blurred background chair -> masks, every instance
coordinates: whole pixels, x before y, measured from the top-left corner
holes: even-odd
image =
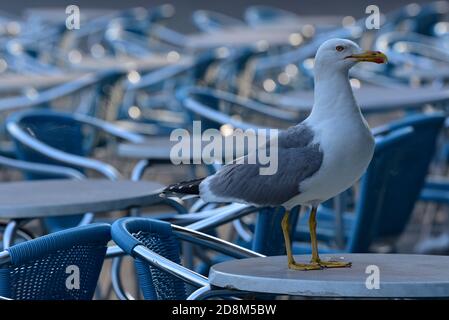
[[[195,25],[200,31],[207,32],[213,32],[219,30],[227,29],[231,29],[235,27],[245,26],[244,22],[240,20],[223,14],[218,12],[214,12],[209,10],[196,10],[192,15],[192,19]]]
[[[72,168],[85,175],[85,170],[92,170],[104,177],[115,180],[121,177],[119,171],[110,165],[98,160],[88,158],[92,153],[99,142],[98,133],[102,131],[114,137],[136,142],[143,140],[140,136],[123,130],[101,120],[79,114],[72,114],[46,110],[31,110],[13,114],[8,118],[7,128],[15,144],[15,156],[20,160],[36,163],[50,164]],[[60,218],[45,218],[46,226],[49,232],[76,225],[81,221],[82,215]],[[57,175],[26,172],[25,177],[30,180],[57,178]]]
[[[444,123],[444,116],[438,114],[426,116],[413,116],[381,128],[375,131],[378,135],[374,157],[366,173],[362,179],[354,214],[343,213],[343,222],[344,247],[337,249],[343,252],[370,252],[377,249],[396,253],[398,240],[403,233],[410,219],[414,207],[419,198],[421,190],[424,185],[435,150],[437,139]],[[335,244],[335,212],[328,208],[322,207],[318,216],[318,225],[322,224],[318,232],[328,244]],[[309,236],[305,227],[306,221],[302,220],[298,226],[303,239]]]

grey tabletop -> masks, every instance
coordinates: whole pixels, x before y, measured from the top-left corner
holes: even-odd
[[[341,25],[343,17],[332,15],[327,15],[315,16],[298,16],[298,19],[292,19],[278,22],[271,24],[266,24],[255,26],[240,26],[232,27],[208,33],[197,33],[186,36],[187,40],[185,45],[189,48],[198,49],[204,49],[222,46],[244,46],[253,45],[263,41],[271,45],[299,45],[303,40],[302,33],[305,32],[304,26],[308,26],[308,32],[314,33],[316,27],[324,27],[337,26]]]
[[[199,33],[186,36],[186,46],[191,49],[203,49],[214,48],[222,46],[226,46],[239,47],[243,46],[256,45],[262,42],[265,42],[270,45],[289,45],[295,42],[295,38],[300,31],[299,26],[293,29],[289,28],[266,28],[260,27],[256,28],[244,27],[237,27],[210,33]]]
[[[85,58],[75,65],[77,69],[85,71],[96,71],[116,69],[122,71],[129,71],[136,70],[143,71],[155,69],[175,64],[188,65],[192,62],[192,58],[188,56],[177,56],[174,58],[167,54],[155,54],[139,59],[134,59],[126,57],[120,58],[103,58],[99,59],[89,58]]]
[[[165,136],[147,138],[143,143],[122,143],[118,145],[116,152],[118,156],[135,159],[164,160],[168,161],[172,158],[170,153],[174,152],[173,156],[185,163],[188,161],[198,162],[202,160],[217,160],[208,153],[203,153],[204,148],[211,142],[207,141],[202,141],[197,145],[190,140],[174,141],[170,141],[170,137]],[[231,155],[235,159],[244,155],[251,150],[246,144],[234,144]],[[229,155],[225,153],[226,141],[222,143],[222,156]],[[174,146],[177,146],[175,150],[183,150],[177,153],[173,151]],[[224,141],[233,137],[224,137]],[[233,159],[222,159],[221,160],[229,161]]]
[[[396,297],[400,298],[449,297],[449,256],[438,256],[391,254],[340,254],[338,255],[322,255],[323,259],[333,257],[342,258],[353,263],[351,268],[333,269],[326,269],[311,271],[304,271],[288,270],[287,265],[287,260],[285,256],[232,260],[214,265],[210,270],[209,279],[212,285],[224,288],[263,293],[323,297],[344,297],[387,298]],[[309,256],[296,256],[297,262],[309,262]],[[377,290],[370,280],[374,279],[378,275],[379,285]],[[365,285],[368,279],[370,286]]]
[[[59,85],[66,82],[74,80],[80,77],[86,73],[79,72],[68,73],[51,75],[34,75],[12,74],[7,74],[0,78],[0,93],[6,92],[23,90],[24,88],[28,88],[39,89]]]
[[[97,179],[75,180],[64,180],[43,180],[0,183],[0,218],[13,219],[22,219],[55,216],[70,215],[87,212],[101,212],[119,210],[150,205],[158,201],[160,192],[163,187],[160,183],[144,181],[132,181],[126,180],[116,181]]]
[[[449,89],[427,88],[386,88],[370,86],[363,86],[359,89],[355,89],[354,94],[359,105],[364,112],[382,112],[393,111],[403,109],[407,109],[420,108],[427,104],[440,103],[449,101]],[[302,111],[309,111],[313,105],[314,98],[312,91],[295,91],[281,95],[273,95],[270,102],[286,108]]]
[[[117,148],[116,152],[118,156],[129,158],[140,159],[165,160],[170,160],[170,152],[172,148],[177,142],[175,141],[170,141],[170,137],[166,136],[160,137],[154,137],[148,138],[142,143],[120,143]]]

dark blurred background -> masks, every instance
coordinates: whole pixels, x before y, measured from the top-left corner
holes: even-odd
[[[55,7],[65,7],[72,4],[78,5],[82,13],[82,8],[94,8],[117,9],[139,6],[149,7],[167,3],[175,5],[177,12],[176,17],[173,21],[172,26],[176,28],[183,28],[183,31],[191,31],[195,30],[190,21],[191,14],[194,10],[201,9],[208,9],[221,12],[236,17],[240,17],[245,8],[251,5],[260,4],[268,4],[304,15],[312,14],[315,15],[327,14],[340,15],[351,15],[359,18],[365,14],[365,8],[369,5],[377,5],[383,13],[393,10],[409,3],[421,3],[432,2],[428,0],[407,1],[403,0],[340,0],[336,1],[312,0],[305,1],[291,0],[227,0],[223,1],[201,0],[120,0],[113,1],[109,0],[79,0],[75,1],[57,0],[22,0],[8,1],[2,0],[0,6],[0,10],[16,14],[19,14],[28,9],[32,8]]]

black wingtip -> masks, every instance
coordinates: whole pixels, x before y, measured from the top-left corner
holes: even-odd
[[[170,193],[183,194],[198,195],[199,193],[199,187],[200,183],[205,179],[203,178],[193,180],[180,182],[175,184],[170,185],[166,188],[164,189],[163,193]]]

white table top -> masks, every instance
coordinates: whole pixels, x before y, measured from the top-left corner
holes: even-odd
[[[288,295],[324,297],[346,297],[383,298],[400,297],[404,298],[449,297],[449,256],[435,256],[392,254],[336,254],[334,255],[322,255],[323,260],[330,257],[344,257],[344,261],[352,261],[352,267],[309,271],[303,271],[291,270],[287,268],[287,258],[283,256],[232,260],[214,265],[210,270],[209,279],[211,284],[218,287],[253,292]],[[379,271],[379,289],[368,289],[366,285],[367,278],[374,275],[368,266],[377,266]],[[296,256],[297,262],[306,262],[310,261],[310,256]]]
[[[59,179],[61,180],[43,180],[12,182],[0,183],[0,218],[13,219],[70,215],[88,212],[102,212],[127,209],[131,207],[139,207],[149,205],[158,201],[160,192],[163,187],[160,183],[145,181],[133,181],[125,180],[115,181],[99,179],[73,180]]]

